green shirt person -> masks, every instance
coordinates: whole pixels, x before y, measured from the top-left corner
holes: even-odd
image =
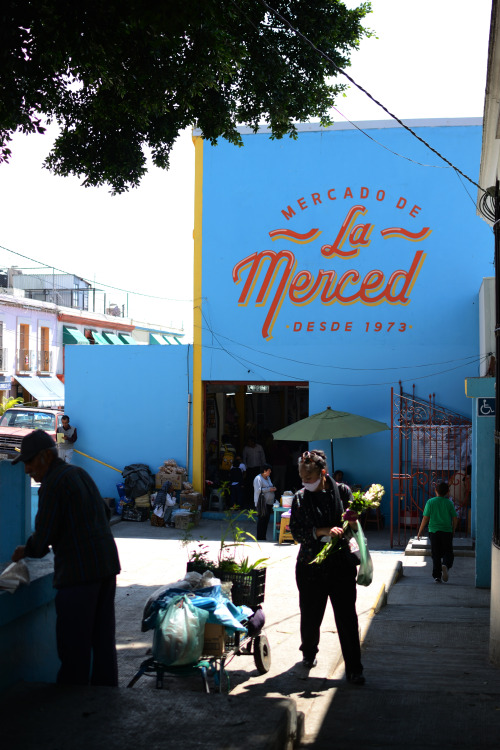
[[[454,560],[453,545],[453,534],[456,528],[458,520],[455,508],[449,497],[449,486],[447,482],[441,482],[436,486],[437,496],[429,499],[425,506],[422,521],[417,536],[418,540],[428,525],[433,566],[432,575],[436,583],[448,582],[449,572]]]

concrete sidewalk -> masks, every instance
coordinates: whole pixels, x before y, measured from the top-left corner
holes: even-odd
[[[298,600],[294,577],[297,545],[262,542],[260,550],[248,550],[250,557],[270,556],[265,595],[266,631],[271,647],[271,669],[267,675],[258,675],[252,656],[235,656],[227,667],[231,690],[230,695],[203,695],[201,679],[166,676],[164,690],[156,690],[154,679],[142,677],[131,690],[125,687],[136,672],[152,642],[152,631],[143,634],[140,628],[144,604],[155,588],[184,576],[187,558],[180,530],[155,528],[146,523],[120,523],[113,527],[122,563],[116,601],[120,689],[80,688],[62,692],[53,686],[24,685],[11,691],[3,706],[7,735],[25,750],[80,749],[96,742],[125,750],[140,750],[166,741],[171,748],[240,748],[290,750],[295,735],[302,730],[302,745],[318,748],[425,748],[497,747],[500,734],[500,672],[488,664],[489,591],[474,589],[474,557],[457,557],[448,584],[435,584],[430,574],[430,557],[404,557],[403,550],[390,551],[388,531],[367,532],[376,572],[371,587],[358,587],[358,613],[363,643],[363,660],[367,682],[363,688],[346,684],[333,615],[328,608],[323,625],[317,666],[305,680],[300,669]],[[214,552],[220,535],[220,522],[204,519],[195,531]],[[22,722],[30,705],[31,722]]]

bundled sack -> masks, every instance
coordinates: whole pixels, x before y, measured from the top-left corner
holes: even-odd
[[[15,592],[20,584],[30,584],[30,577],[28,568],[24,560],[21,560],[15,563],[11,563],[0,575],[0,589],[6,590],[13,594]]]
[[[153,640],[153,658],[158,662],[167,666],[178,666],[194,664],[200,659],[203,650],[205,625],[208,619],[209,613],[200,609],[192,604],[186,595],[173,598],[166,608],[158,613]]]
[[[125,492],[127,499],[134,500],[149,493],[154,487],[154,479],[149,467],[145,464],[133,464],[125,467],[122,472],[125,488]]]

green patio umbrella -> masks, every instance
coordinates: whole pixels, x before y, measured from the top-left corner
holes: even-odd
[[[273,433],[273,439],[278,440],[285,440],[306,442],[329,439],[331,447],[331,471],[333,476],[334,469],[333,448],[333,439],[358,437],[390,429],[387,424],[351,413],[332,410],[330,406],[325,411],[309,416]]]

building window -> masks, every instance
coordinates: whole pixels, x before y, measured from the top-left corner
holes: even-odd
[[[50,372],[50,358],[49,335],[49,327],[40,327],[40,340],[39,363],[39,371],[44,372]]]
[[[31,371],[31,354],[29,346],[29,336],[30,328],[29,324],[19,324],[19,340],[18,363],[18,370],[23,371]]]

